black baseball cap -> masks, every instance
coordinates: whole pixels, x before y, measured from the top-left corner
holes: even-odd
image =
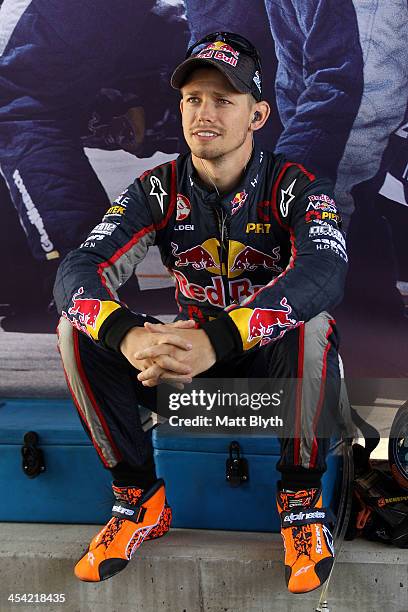
[[[261,63],[259,55],[255,47],[243,36],[228,32],[216,32],[208,35],[198,41],[188,49],[185,60],[176,68],[171,77],[171,86],[176,89],[180,89],[191,72],[196,68],[208,66],[214,66],[222,72],[236,90],[242,93],[250,93],[259,102],[262,98],[262,86]]]

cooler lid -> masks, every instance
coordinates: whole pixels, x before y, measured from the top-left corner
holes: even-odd
[[[264,455],[280,455],[280,447],[278,438],[269,434],[264,434],[238,435],[231,432],[225,434],[217,433],[199,434],[201,433],[182,432],[177,428],[177,434],[174,433],[175,428],[166,423],[164,423],[154,429],[153,434],[153,445],[155,449],[197,452],[220,453],[228,453],[230,443],[234,441],[238,442],[243,453],[247,454]]]
[[[22,444],[25,432],[34,431],[39,435],[39,445],[92,445],[82,426],[75,407],[71,400],[15,399],[0,399],[0,444]]]

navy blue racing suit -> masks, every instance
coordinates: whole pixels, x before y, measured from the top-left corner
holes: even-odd
[[[316,427],[322,415],[334,410],[338,402],[340,380],[335,322],[326,310],[334,307],[341,299],[347,265],[344,237],[329,182],[315,177],[298,164],[255,148],[241,183],[230,193],[220,197],[202,185],[194,170],[190,154],[145,173],[117,198],[81,246],[66,257],[58,271],[54,293],[61,318],[59,329],[59,344],[68,383],[84,424],[106,466],[113,467],[121,460],[136,467],[144,462],[151,448],[149,438],[143,433],[136,405],[141,404],[154,409],[155,391],[145,389],[136,380],[135,371],[120,353],[120,342],[130,328],[143,325],[146,315],[131,311],[118,300],[117,290],[132,274],[151,246],[158,245],[163,262],[175,279],[175,294],[181,319],[194,319],[207,333],[215,351],[217,363],[206,374],[240,375],[299,378],[301,388],[292,408],[298,434],[282,443],[281,471],[303,468],[324,472],[327,440],[316,439]]]

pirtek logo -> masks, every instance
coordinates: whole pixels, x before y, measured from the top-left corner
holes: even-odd
[[[270,232],[271,224],[269,223],[247,223],[246,228],[246,232],[247,234],[251,232],[260,233],[264,233],[269,234]]]
[[[114,505],[112,509],[113,511],[130,516],[134,515],[134,511],[123,507],[119,505]]]
[[[112,216],[123,215],[126,209],[126,207],[124,206],[117,205],[110,207],[105,214],[104,217],[108,217]]]
[[[341,219],[339,215],[332,212],[316,210],[311,210],[306,213],[305,218],[306,222],[308,223],[312,222],[316,220],[328,220],[333,221],[339,223]]]
[[[326,516],[324,512],[315,511],[313,512],[300,512],[297,514],[291,512],[290,515],[286,515],[284,519],[284,522],[291,522],[299,520],[318,519],[322,519]]]

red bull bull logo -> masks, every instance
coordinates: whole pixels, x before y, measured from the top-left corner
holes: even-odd
[[[234,67],[236,66],[239,58],[240,53],[230,46],[222,41],[217,41],[210,43],[202,50],[198,53],[196,57],[208,59],[212,58],[216,60],[222,61],[229,64]]]
[[[257,267],[262,266],[266,269],[272,270],[278,273],[282,272],[282,268],[276,264],[280,259],[280,247],[275,247],[272,251],[272,255],[269,255],[262,252],[247,245],[244,249],[237,254],[231,267],[232,272],[239,270],[247,270],[252,271],[256,269]]]
[[[177,258],[174,264],[175,266],[180,267],[191,265],[196,270],[203,270],[209,268],[215,268],[219,270],[220,267],[213,257],[210,252],[201,245],[197,245],[191,248],[181,252],[177,252],[178,245],[172,242],[171,244],[173,256]]]
[[[78,296],[82,295],[84,291],[82,286],[74,295],[72,299],[72,305],[68,311],[68,315],[74,315],[75,317],[74,321],[78,322],[86,329],[86,325],[96,329],[96,324],[97,318],[101,310],[101,300],[90,298],[91,299],[83,298],[79,298]]]
[[[216,41],[209,43],[198,55],[200,56],[201,53],[212,50],[217,51],[221,51],[227,53],[228,53],[237,59],[239,58],[240,53],[226,43],[222,41]]]
[[[244,189],[242,192],[238,192],[231,201],[232,211],[231,209],[231,214],[233,215],[243,206],[246,201],[248,197],[248,195]]]
[[[283,309],[269,309],[255,308],[249,319],[248,326],[249,332],[247,341],[250,342],[256,338],[264,338],[272,335],[276,328],[283,329],[281,328],[295,327],[298,323],[295,319],[288,318],[292,311],[291,306],[287,303],[287,299],[285,297],[279,302]]]
[[[317,210],[333,212],[336,213],[337,211],[336,207],[332,205],[325,202],[321,202],[317,201],[318,202],[311,202],[308,204],[307,211],[313,210]]]

